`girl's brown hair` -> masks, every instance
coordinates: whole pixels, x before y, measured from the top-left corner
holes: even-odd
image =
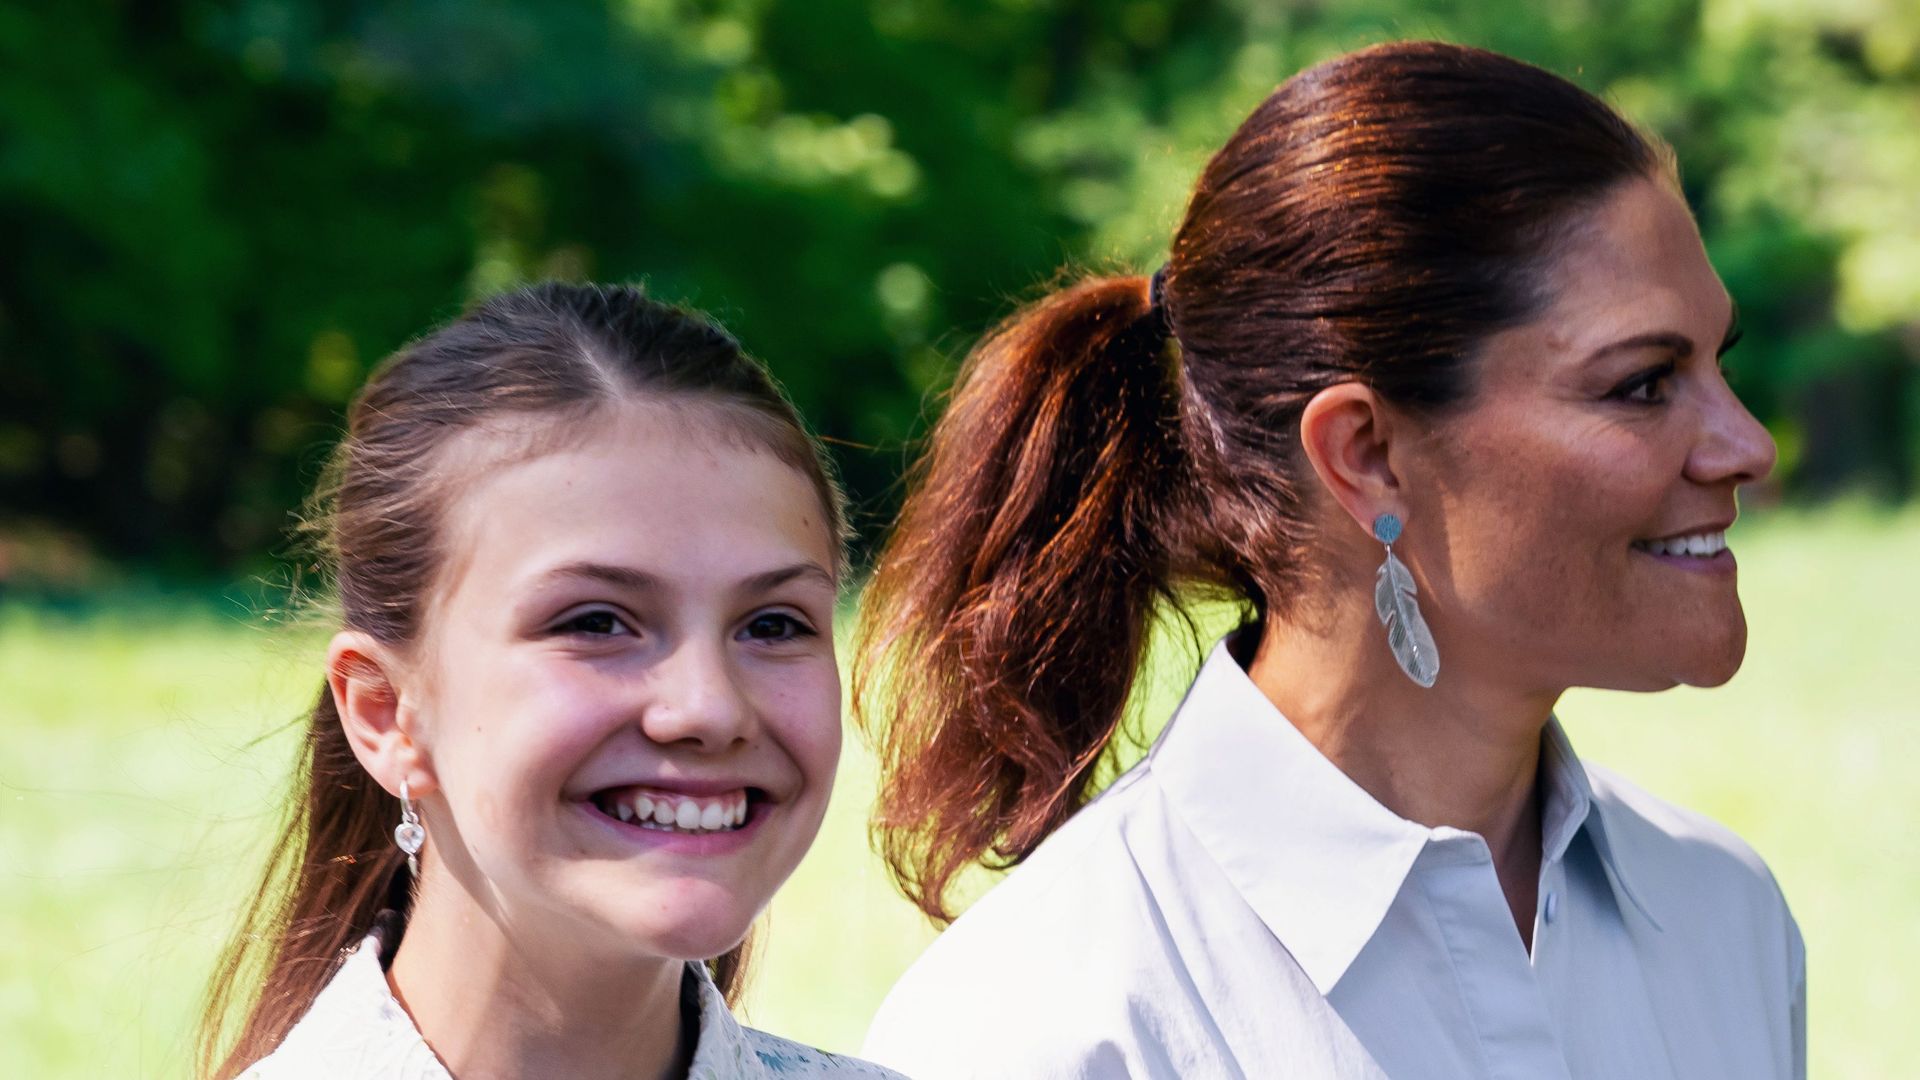
[[[824,458],[770,375],[721,328],[697,314],[649,299],[637,288],[544,284],[495,297],[388,357],[350,405],[346,435],[336,448],[304,525],[322,571],[338,593],[342,624],[401,649],[420,639],[429,593],[444,559],[440,526],[449,494],[437,450],[482,423],[537,414],[571,422],[618,401],[636,397],[704,408],[700,418],[773,453],[806,475],[818,491],[837,544],[844,539],[844,505]],[[401,854],[390,839],[401,806],[363,770],[348,744],[330,691],[323,685],[307,719],[289,812],[237,931],[215,970],[201,1027],[197,1062],[201,1075],[229,1078],[272,1050],[310,1006],[349,948],[362,940],[385,907],[403,912],[410,901]],[[731,1002],[744,976],[745,945],[712,962],[716,979]]]
[[[901,888],[934,919],[950,919],[949,883],[967,864],[1015,865],[1085,802],[1094,768],[1121,721],[1156,609],[1204,588],[1246,601],[1255,620],[1287,613],[1306,576],[1310,493],[1297,441],[1300,411],[1319,389],[1357,379],[1403,407],[1437,413],[1469,397],[1475,348],[1491,334],[1534,317],[1548,301],[1543,272],[1557,233],[1626,179],[1672,175],[1668,152],[1587,92],[1541,69],[1482,50],[1436,43],[1397,43],[1346,55],[1295,75],[1261,104],[1205,166],[1155,288],[1146,277],[1094,277],[1041,300],[1004,322],[975,348],[914,472],[904,509],[866,590],[853,701],[881,745],[885,778],[874,828]]]

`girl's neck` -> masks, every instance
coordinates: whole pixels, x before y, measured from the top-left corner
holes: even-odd
[[[442,865],[429,866],[388,976],[389,984],[433,1050],[457,1080],[563,1075],[583,1080],[685,1077],[697,1041],[698,1016],[682,1016],[681,991],[684,962],[659,958],[614,959],[562,934],[507,923],[475,901]]]
[[[1441,680],[1431,689],[1417,686],[1400,671],[1384,646],[1363,636],[1384,631],[1355,617],[1333,617],[1310,628],[1269,620],[1248,670],[1250,678],[1303,735],[1349,778],[1395,814],[1431,828],[1445,826],[1476,833],[1487,842],[1522,938],[1529,938],[1541,856],[1539,772],[1541,736],[1558,694],[1525,694],[1479,679],[1466,663],[1447,668],[1444,648]]]

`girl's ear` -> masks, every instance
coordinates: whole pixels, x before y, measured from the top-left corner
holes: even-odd
[[[413,712],[403,703],[399,680],[403,670],[395,651],[362,631],[342,630],[332,638],[328,651],[327,676],[335,707],[347,739],[361,765],[381,786],[397,797],[404,779],[413,798],[432,792],[437,784],[424,748],[415,742]]]

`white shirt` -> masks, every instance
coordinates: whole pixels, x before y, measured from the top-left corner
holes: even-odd
[[[1475,833],[1418,825],[1388,811],[1320,754],[1255,686],[1222,645],[1214,650],[1177,714],[1144,760],[1079,813],[933,943],[882,1004],[862,1054],[924,1080],[963,1077],[1523,1078],[1527,1080],[1764,1080],[1805,1077],[1803,944],[1782,896],[1760,858],[1732,833],[1578,761],[1556,721],[1543,735],[1543,859],[1531,957],[1516,930],[1486,843]]]
[[[309,1009],[272,1054],[241,1073],[241,1080],[453,1080],[392,993],[381,965],[378,933],[369,935],[345,960]],[[771,1080],[775,1078],[867,1078],[871,1080],[905,1080],[894,1073],[860,1060],[826,1053],[738,1024],[703,964],[687,964],[683,992],[698,997],[699,1033],[688,1080]]]

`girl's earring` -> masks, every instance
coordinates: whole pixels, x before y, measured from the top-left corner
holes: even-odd
[[[395,844],[406,853],[410,873],[417,879],[419,873],[417,856],[423,845],[426,835],[410,796],[408,782],[402,779],[400,797],[402,809],[402,822],[395,827],[393,835]]]
[[[1377,572],[1374,596],[1377,615],[1387,631],[1388,644],[1398,664],[1410,679],[1422,687],[1429,688],[1437,681],[1439,658],[1431,632],[1421,614],[1416,600],[1417,588],[1410,571],[1392,552],[1392,545],[1401,536],[1402,524],[1395,514],[1382,513],[1373,521],[1373,536],[1386,546],[1386,559]]]

